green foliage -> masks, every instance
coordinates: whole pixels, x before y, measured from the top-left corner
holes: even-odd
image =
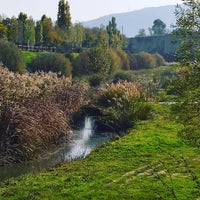
[[[14,72],[19,72],[21,74],[25,72],[25,64],[21,52],[13,43],[5,41],[6,40],[0,40],[0,60],[3,64],[5,66],[10,70]]]
[[[141,69],[149,69],[157,67],[164,66],[166,65],[166,61],[164,59],[160,54],[156,53],[157,54],[151,54],[146,52],[142,52],[138,54],[128,54],[130,66],[130,69],[134,70]]]
[[[152,55],[154,57],[155,61],[155,65],[156,67],[165,66],[166,64],[166,62],[164,58],[162,58],[164,57],[157,53]]]
[[[103,79],[101,75],[97,74],[94,74],[89,77],[89,82],[91,87],[96,87],[100,85]]]
[[[7,28],[4,24],[0,22],[0,39],[5,38],[6,38],[7,34]]]
[[[18,42],[19,32],[19,23],[17,19],[13,17],[11,18],[7,18],[3,19],[2,23],[7,27],[7,37],[8,41],[10,41],[14,43],[17,43]]]
[[[25,26],[27,18],[27,14],[20,12],[20,14],[18,16],[18,32],[19,30],[18,37],[18,43],[20,44],[24,44],[25,40]]]
[[[109,46],[112,48],[120,48],[122,46],[122,42],[120,32],[117,28],[116,19],[115,17],[112,17],[111,21],[109,21],[109,25],[106,28],[109,38]]]
[[[22,51],[22,53],[26,66],[30,63],[31,63],[34,58],[35,58],[37,54],[38,54],[40,53],[26,51]]]
[[[49,18],[45,15],[43,15],[41,19],[42,28],[43,34],[42,39],[43,37],[43,45],[49,46],[53,45],[56,40],[57,42],[57,35],[54,28],[53,23],[51,18]]]
[[[200,10],[200,2],[195,0],[183,0],[184,6],[178,6],[176,12],[177,19],[176,26],[177,30],[176,30],[175,34],[177,34],[181,41],[180,45],[177,51],[177,58],[182,68],[179,72],[179,76],[174,80],[172,87],[176,92],[179,96],[179,101],[177,105],[175,105],[173,110],[176,115],[178,121],[184,124],[184,128],[179,134],[185,141],[191,144],[195,145],[200,146],[200,111],[200,66],[199,51],[200,47],[199,42],[200,24],[199,20],[200,16],[199,8]]]
[[[43,27],[41,21],[37,21],[36,23],[35,32],[35,44],[40,46],[41,45],[43,44]]]
[[[150,113],[151,107],[147,102],[147,97],[145,89],[139,84],[123,81],[125,82],[117,82],[119,83],[109,85],[100,89],[96,96],[96,101],[95,106],[101,111],[102,115],[101,119],[107,126],[112,128],[115,132],[118,132],[134,126],[136,121],[144,119],[147,119]]]
[[[36,45],[35,44],[35,23],[33,19],[31,18],[30,18],[26,20],[24,28],[24,42],[22,43],[32,46]]]
[[[153,35],[164,35],[166,32],[166,25],[162,20],[158,19],[156,19],[153,23],[152,29],[153,33]]]
[[[33,199],[57,199],[61,200],[72,199],[118,199],[155,200],[161,199],[165,200],[169,199],[188,200],[198,199],[200,195],[199,181],[200,171],[199,165],[200,161],[199,150],[195,148],[185,145],[177,136],[177,131],[180,130],[181,126],[170,121],[167,115],[169,111],[169,106],[163,105],[155,105],[155,119],[139,122],[135,129],[129,130],[125,136],[116,140],[105,144],[101,147],[93,152],[84,159],[74,161],[70,163],[63,163],[56,167],[37,174],[21,176],[16,179],[9,179],[0,184],[0,197],[5,200],[10,199],[27,199],[31,197]]]
[[[58,6],[57,22],[57,23],[59,27],[60,28],[64,30],[70,29],[69,28],[71,25],[72,24],[71,21],[70,9],[69,5],[67,1],[65,3],[65,0],[60,0]]]
[[[115,73],[113,77],[113,82],[116,83],[120,81],[128,81],[129,82],[133,80],[132,74],[128,71],[119,71]]]
[[[55,72],[63,74],[61,75],[70,76],[71,74],[71,65],[70,61],[61,54],[55,53],[44,53],[40,54],[36,54],[38,55],[32,60],[30,64],[28,64],[28,69],[32,72],[41,71],[48,72],[50,71]]]
[[[105,78],[104,79],[111,75],[118,70],[122,70],[121,69],[125,70],[129,69],[129,61],[128,56],[124,51],[117,49],[117,50],[109,48],[105,46],[99,46],[97,47],[89,49],[91,50],[85,51],[80,53],[78,58],[74,60],[73,61],[73,76],[90,75],[96,74],[100,75]]]

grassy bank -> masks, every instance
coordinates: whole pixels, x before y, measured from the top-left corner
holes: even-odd
[[[167,116],[168,110],[167,105],[157,105],[154,119],[138,123],[136,130],[129,130],[129,134],[119,139],[106,144],[94,152],[84,160],[79,160],[69,163],[63,164],[55,168],[39,174],[25,176],[12,180],[8,180],[0,184],[0,199],[70,199],[134,199],[138,200],[175,199],[181,200],[196,199],[200,198],[200,153],[198,149],[185,145],[177,136],[177,131],[182,127],[172,122]]]

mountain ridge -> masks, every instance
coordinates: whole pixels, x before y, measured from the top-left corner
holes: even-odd
[[[149,7],[137,10],[126,12],[111,14],[100,17],[99,18],[87,21],[83,21],[82,23],[84,27],[92,28],[94,27],[107,26],[112,17],[115,17],[118,29],[125,35],[128,37],[133,37],[137,35],[139,31],[139,30],[144,28],[146,32],[147,35],[148,33],[148,28],[153,26],[153,21],[157,19],[161,19],[166,25],[166,29],[171,29],[171,24],[175,24],[176,18],[174,13],[175,11],[176,5],[166,5],[168,6],[153,7]]]

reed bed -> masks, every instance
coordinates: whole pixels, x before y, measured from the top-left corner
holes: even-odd
[[[47,73],[40,72],[32,74],[26,74],[22,75],[11,72],[7,68],[0,67],[0,166],[6,165],[12,163],[25,161],[36,157],[51,146],[65,142],[69,139],[71,127],[70,124],[71,116],[80,109],[81,106],[85,104],[85,100],[84,95],[87,90],[87,86],[79,83],[72,83],[71,79],[51,72]]]

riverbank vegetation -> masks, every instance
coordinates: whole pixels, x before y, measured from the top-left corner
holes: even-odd
[[[71,79],[62,76],[60,77],[56,74],[51,72],[47,73],[24,74],[22,75],[15,73],[1,67],[0,70],[0,149],[1,147],[0,156],[0,165],[4,165],[15,162],[21,162],[38,156],[36,155],[50,146],[64,142],[69,139],[70,127],[70,122],[72,114],[78,110],[85,102],[84,94],[88,88],[83,85],[85,84],[73,83]]]
[[[187,9],[177,7],[177,29],[175,33],[181,41],[181,45],[177,50],[177,66],[161,66],[167,64],[159,54],[151,54],[143,52],[135,54],[126,53],[123,49],[122,36],[116,29],[115,17],[106,29],[95,29],[95,35],[88,30],[87,41],[87,49],[80,45],[79,41],[68,44],[69,33],[74,30],[69,22],[58,25],[57,29],[62,36],[59,45],[61,56],[57,54],[43,53],[32,55],[24,54],[28,69],[30,74],[18,71],[20,74],[9,71],[4,68],[0,68],[0,166],[15,162],[22,162],[33,158],[51,145],[56,145],[69,139],[71,127],[71,120],[81,108],[90,109],[90,115],[95,114],[95,119],[114,132],[119,133],[123,131],[123,137],[117,137],[94,152],[85,159],[62,164],[45,172],[34,175],[23,176],[13,180],[9,179],[0,184],[0,196],[4,199],[91,199],[165,199],[200,199],[200,172],[199,168],[200,160],[199,152],[200,136],[200,121],[199,114],[200,103],[199,93],[200,80],[199,39],[199,14],[200,2],[183,0]],[[67,66],[49,66],[56,60],[58,64],[62,59]],[[44,15],[42,21],[44,28],[50,20]],[[33,73],[35,65],[37,70],[43,70],[49,73],[39,72]],[[55,55],[59,56],[59,62],[55,59]],[[19,16],[23,20],[24,15]],[[53,71],[58,73],[48,72]]]
[[[12,180],[8,180],[0,184],[0,197],[3,199],[24,199],[28,198],[37,199],[93,199],[94,197],[98,199],[161,199],[176,199],[180,200],[197,199],[200,197],[200,184],[199,186],[200,172],[199,166],[200,162],[199,149],[187,145],[177,136],[177,132],[182,129],[182,125],[172,122],[169,111],[170,105],[161,105],[154,105],[154,118],[137,123],[136,129],[129,129],[126,135],[118,140],[107,143],[97,150],[91,153],[88,157],[83,160],[79,160],[63,164],[47,171],[34,175],[28,175]]]

